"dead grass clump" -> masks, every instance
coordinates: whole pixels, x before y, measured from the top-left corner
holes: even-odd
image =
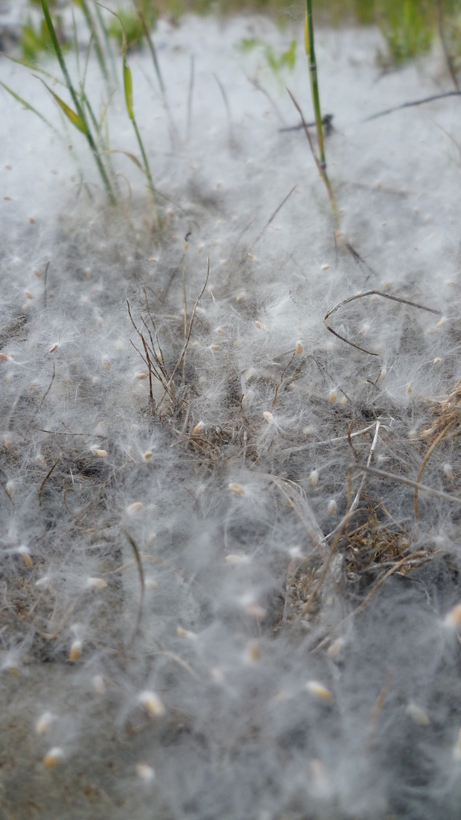
[[[381,501],[371,496],[364,495],[360,506],[349,521],[347,529],[339,541],[336,557],[330,562],[329,574],[338,590],[342,590],[346,599],[358,601],[360,610],[391,575],[406,576],[413,570],[432,560],[435,553],[428,550],[413,551],[408,529],[394,521]],[[290,565],[286,585],[286,602],[284,614],[285,623],[302,618],[304,624],[314,624],[322,614],[322,602],[321,589],[327,578],[322,560],[317,554],[296,565]]]
[[[454,390],[445,398],[434,402],[434,406],[432,414],[433,418],[432,424],[427,429],[423,430],[421,437],[431,443],[424,457],[419,470],[416,481],[419,483],[425,468],[431,455],[441,442],[448,435],[452,436],[457,436],[459,432],[461,421],[461,380],[456,383]],[[416,486],[414,497],[415,516],[418,517],[418,489]]]

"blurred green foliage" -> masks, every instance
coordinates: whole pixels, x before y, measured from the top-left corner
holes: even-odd
[[[296,40],[292,40],[287,50],[279,54],[268,44],[258,38],[245,38],[238,44],[238,49],[243,53],[248,53],[255,50],[260,50],[262,53],[268,66],[276,76],[285,68],[292,72],[296,62],[296,50],[297,44]]]
[[[116,8],[115,10],[123,25],[126,36],[128,48],[138,48],[142,46],[145,36],[144,28],[142,20],[142,17],[150,31],[155,27],[158,15],[156,5],[150,0],[137,0],[137,2],[133,2],[132,7],[126,6]],[[119,21],[113,18],[107,28],[108,35],[119,43],[122,48],[123,33]]]
[[[461,67],[461,0],[313,0],[315,24],[343,25],[348,23],[366,25],[377,24],[382,32],[386,46],[378,56],[383,65],[397,65],[426,53],[430,48],[435,36],[443,32],[444,45],[456,70]],[[159,15],[164,15],[174,20],[189,12],[222,16],[237,12],[249,13],[253,12],[266,13],[276,18],[280,25],[290,21],[302,24],[305,8],[305,0],[130,0],[120,0],[120,6],[115,9],[124,26],[129,47],[141,47],[145,35],[140,13],[150,29],[154,28]],[[48,34],[45,27],[28,19],[23,25],[21,31],[21,44],[24,58],[35,61],[40,53],[49,47]],[[264,55],[275,74],[284,66],[290,68],[290,61],[295,61],[295,49],[290,46],[293,50],[284,57],[281,65],[277,61],[281,58],[268,52]],[[122,30],[119,22],[114,17],[107,25],[107,34],[122,45]],[[40,0],[30,0],[32,6],[41,7]],[[59,32],[59,19],[56,13],[54,17]],[[49,6],[63,5],[55,1]]]
[[[30,16],[21,26],[20,31],[20,45],[23,58],[31,63],[35,63],[40,56],[45,52],[52,51],[52,42],[44,19],[40,22],[36,23]],[[61,46],[64,51],[69,47],[62,29],[61,21],[59,15],[55,15],[55,26]]]

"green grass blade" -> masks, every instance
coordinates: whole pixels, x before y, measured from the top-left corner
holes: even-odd
[[[154,67],[163,97],[165,97],[165,87],[159,64],[155,47],[152,39],[150,35],[148,27],[144,16],[141,11],[138,11],[138,15],[141,21],[144,31],[145,36],[152,58],[154,65]]]
[[[61,139],[61,136],[55,127],[34,107],[12,89],[0,80],[0,84],[11,96],[28,110],[32,112],[39,118]]]
[[[98,22],[103,35],[106,51],[109,56],[110,63],[113,81],[114,86],[117,82],[117,74],[112,44],[108,35],[104,21],[101,11],[97,2],[96,1],[95,11]]]
[[[52,42],[55,53],[59,63],[68,89],[71,95],[75,108],[74,114],[85,124],[85,130],[84,132],[98,168],[102,180],[106,188],[110,200],[112,204],[116,205],[116,199],[106,170],[100,156],[86,118],[84,110],[70,78],[64,58],[62,50],[60,46],[49,10],[47,0],[41,0],[41,3],[46,23]]]
[[[3,52],[1,56],[17,64],[25,67],[33,71],[35,74],[38,73],[42,74],[60,85],[66,85],[62,81],[57,78],[51,73],[25,59],[21,58],[16,58]]]
[[[123,59],[123,76],[124,82],[125,102],[128,115],[129,119],[134,123],[133,98],[133,93],[132,78],[131,71],[127,63],[125,53]]]
[[[55,100],[65,115],[74,126],[85,135],[88,136],[88,128],[84,119],[67,105],[47,84],[43,79],[41,81]]]
[[[314,32],[312,12],[312,0],[306,0],[307,4],[306,8],[305,23],[305,47],[309,62],[309,69],[312,95],[316,124],[317,135],[319,148],[321,165],[326,169],[323,131],[319,91],[314,39]]]
[[[109,77],[104,52],[101,43],[99,35],[92,16],[87,4],[86,0],[74,0],[74,2],[81,10],[84,16],[93,39],[97,59],[106,84],[109,86]]]
[[[144,172],[148,180],[149,186],[155,206],[157,205],[157,196],[147,156],[141,136],[139,131],[134,113],[133,100],[133,90],[132,75],[126,59],[127,49],[127,39],[125,29],[122,20],[118,14],[101,5],[114,16],[115,16],[119,22],[122,29],[122,50],[123,72],[124,88],[126,109],[129,118],[132,123],[141,153],[144,165]],[[157,214],[158,225],[162,224]]]

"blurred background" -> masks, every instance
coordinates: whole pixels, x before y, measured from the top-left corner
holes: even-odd
[[[356,25],[364,26],[377,25],[381,31],[387,47],[380,57],[384,65],[396,65],[428,53],[435,38],[440,37],[455,74],[461,64],[461,0],[314,0],[314,14],[316,24],[337,26]],[[139,18],[140,12],[152,29],[159,17],[165,16],[171,21],[179,20],[185,13],[224,16],[236,13],[260,13],[272,16],[281,27],[302,22],[305,4],[296,0],[211,0],[139,0],[116,2],[108,0],[107,5],[118,12],[123,20],[131,48],[141,46],[144,38],[143,27]],[[4,51],[6,40],[18,39],[24,59],[33,60],[48,46],[46,30],[40,18],[41,6],[40,0],[28,0],[11,2],[0,0],[0,46]],[[54,10],[56,26],[59,30],[59,16],[74,5],[81,6],[80,0],[50,0],[49,6]],[[110,30],[114,39],[120,38],[120,28],[114,20]]]

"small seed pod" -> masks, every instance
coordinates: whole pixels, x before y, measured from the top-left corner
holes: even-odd
[[[155,778],[155,772],[153,768],[147,764],[139,763],[136,767],[136,772],[140,780],[141,780],[146,784],[153,782]]]
[[[255,640],[250,640],[247,644],[246,651],[248,659],[252,662],[256,662],[260,660],[261,656],[261,650],[259,642]]]
[[[25,545],[22,545],[17,548],[17,553],[21,555],[23,559],[24,563],[27,568],[31,568],[32,566],[32,559],[29,550]]]
[[[426,726],[430,724],[430,720],[427,714],[421,707],[411,701],[406,708],[406,712],[413,721],[416,724],[420,726]]]
[[[76,639],[72,642],[69,656],[69,660],[74,663],[80,660],[83,645],[81,640]]]
[[[93,453],[100,458],[106,458],[108,454],[107,450],[103,449],[95,448],[93,448]]]
[[[127,513],[130,514],[135,514],[141,511],[143,507],[143,503],[141,502],[132,502],[127,508]]]
[[[248,556],[244,555],[233,554],[229,554],[225,556],[225,560],[228,564],[232,565],[236,565],[240,564],[249,563],[250,559]]]
[[[38,735],[44,735],[48,730],[55,719],[55,716],[50,712],[44,712],[38,719],[35,725],[35,730]]]
[[[87,589],[100,590],[107,588],[107,582],[103,578],[99,577],[88,577],[86,583]]]
[[[450,610],[450,612],[445,616],[444,622],[446,626],[459,629],[461,626],[461,604],[458,604]]]
[[[92,680],[92,685],[93,689],[97,694],[101,695],[105,694],[107,688],[105,680],[102,675],[95,675]]]
[[[331,700],[331,694],[330,690],[326,688],[323,684],[315,680],[311,680],[306,683],[306,688],[311,694],[320,699],[325,700]]]
[[[64,757],[64,751],[59,747],[52,747],[47,753],[43,759],[43,763],[46,768],[51,769],[56,768],[62,761]]]
[[[245,495],[246,491],[244,487],[241,485],[237,483],[232,482],[228,484],[228,488],[235,494],[241,496]]]
[[[139,693],[139,701],[144,707],[149,717],[157,718],[165,714],[166,710],[164,704],[156,693],[152,691],[146,690]]]

